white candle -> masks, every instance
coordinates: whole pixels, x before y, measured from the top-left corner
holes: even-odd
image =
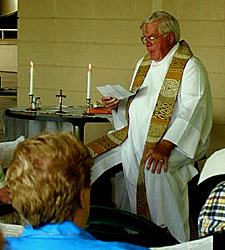
[[[91,81],[92,67],[92,65],[90,64],[88,65],[87,78],[87,97],[85,98],[90,99],[90,95]]]
[[[32,61],[30,61],[30,86],[29,95],[33,95],[33,77],[34,65]]]

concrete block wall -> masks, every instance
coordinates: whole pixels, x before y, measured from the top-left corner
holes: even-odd
[[[95,87],[107,84],[120,84],[126,88],[129,86],[136,63],[146,52],[140,41],[141,31],[139,27],[142,20],[151,12],[157,10],[165,10],[176,16],[180,23],[182,34],[181,38],[187,41],[195,54],[201,58],[208,69],[213,96],[214,108],[214,121],[210,153],[225,146],[225,105],[224,86],[225,74],[224,70],[225,60],[225,0],[219,0],[214,1],[208,0],[37,0],[19,0],[18,43],[18,105],[28,105],[29,77],[29,61],[33,60],[35,66],[34,85],[34,94],[40,96],[42,105],[55,105],[59,103],[56,96],[61,88],[67,97],[64,101],[64,105],[85,105],[86,91],[86,74],[88,62],[93,64],[93,70],[91,90],[92,103],[102,98]],[[92,125],[88,124],[85,130],[85,141],[87,142],[103,134],[110,128],[110,124]]]
[[[0,71],[11,72],[17,72],[17,46],[16,41],[8,41],[0,40]]]
[[[15,40],[0,40],[0,87],[3,88],[16,88],[17,86],[17,41]]]

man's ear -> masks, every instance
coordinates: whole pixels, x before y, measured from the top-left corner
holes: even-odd
[[[78,206],[76,210],[74,215],[73,222],[78,226],[82,228],[84,228],[89,215],[90,207],[90,188],[83,188],[80,190],[79,197]]]
[[[88,206],[89,206],[90,198],[90,189],[88,188],[82,188],[80,192],[80,200],[79,204],[80,208],[84,209],[85,208]]]
[[[170,45],[174,45],[175,43],[175,33],[171,31],[170,33],[169,31],[168,37],[169,43]]]

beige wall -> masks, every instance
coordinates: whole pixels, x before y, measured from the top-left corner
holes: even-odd
[[[210,152],[225,146],[225,99],[224,92],[225,74],[224,70],[225,60],[225,0],[220,0],[109,0],[19,0],[18,69],[18,105],[28,105],[29,71],[29,61],[33,60],[35,65],[34,86],[34,93],[41,97],[42,105],[59,104],[55,96],[61,88],[67,97],[64,101],[64,105],[85,105],[86,89],[86,72],[88,63],[93,63],[93,73],[91,91],[92,103],[101,98],[95,87],[106,84],[120,84],[128,89],[136,62],[145,53],[145,49],[140,42],[141,33],[139,29],[140,22],[151,12],[157,10],[165,10],[176,16],[180,23],[182,31],[182,38],[188,42],[195,54],[203,60],[208,70],[211,84],[214,106],[214,125],[212,133],[212,143]],[[86,130],[86,142],[104,133],[109,129],[109,125],[87,125]]]
[[[17,84],[17,44],[16,40],[0,40],[0,79],[1,83],[0,87],[3,88],[16,88]]]

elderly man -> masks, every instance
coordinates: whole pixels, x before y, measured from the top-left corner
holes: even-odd
[[[107,96],[102,97],[104,106],[112,109],[116,131],[111,133],[88,144],[91,154],[95,157],[93,171],[93,183],[97,180],[99,176],[112,167],[122,162],[125,185],[123,188],[121,180],[116,182],[115,191],[120,186],[119,191],[120,197],[115,202],[119,208],[127,209],[151,220],[158,225],[167,226],[172,234],[180,241],[188,241],[190,236],[189,227],[188,182],[198,173],[194,166],[194,162],[200,159],[207,151],[209,144],[209,136],[212,124],[212,101],[207,72],[201,61],[193,55],[188,45],[184,41],[180,41],[180,30],[178,21],[171,15],[162,11],[158,11],[147,17],[141,25],[143,35],[141,39],[148,52],[137,64],[131,85],[130,90],[138,89],[137,94],[127,100],[121,100]]]
[[[97,240],[88,233],[82,229],[84,227],[89,214],[90,204],[90,179],[93,160],[85,146],[73,135],[69,133],[64,133],[57,135],[48,134],[38,135],[19,144],[14,153],[12,162],[9,167],[6,175],[9,194],[13,205],[27,223],[21,237],[7,237],[6,240],[9,244],[9,248],[15,250],[20,249],[27,250],[42,249],[46,250],[55,249],[53,250],[72,249],[137,249],[143,250],[148,248],[145,248],[120,242],[105,242]]]

